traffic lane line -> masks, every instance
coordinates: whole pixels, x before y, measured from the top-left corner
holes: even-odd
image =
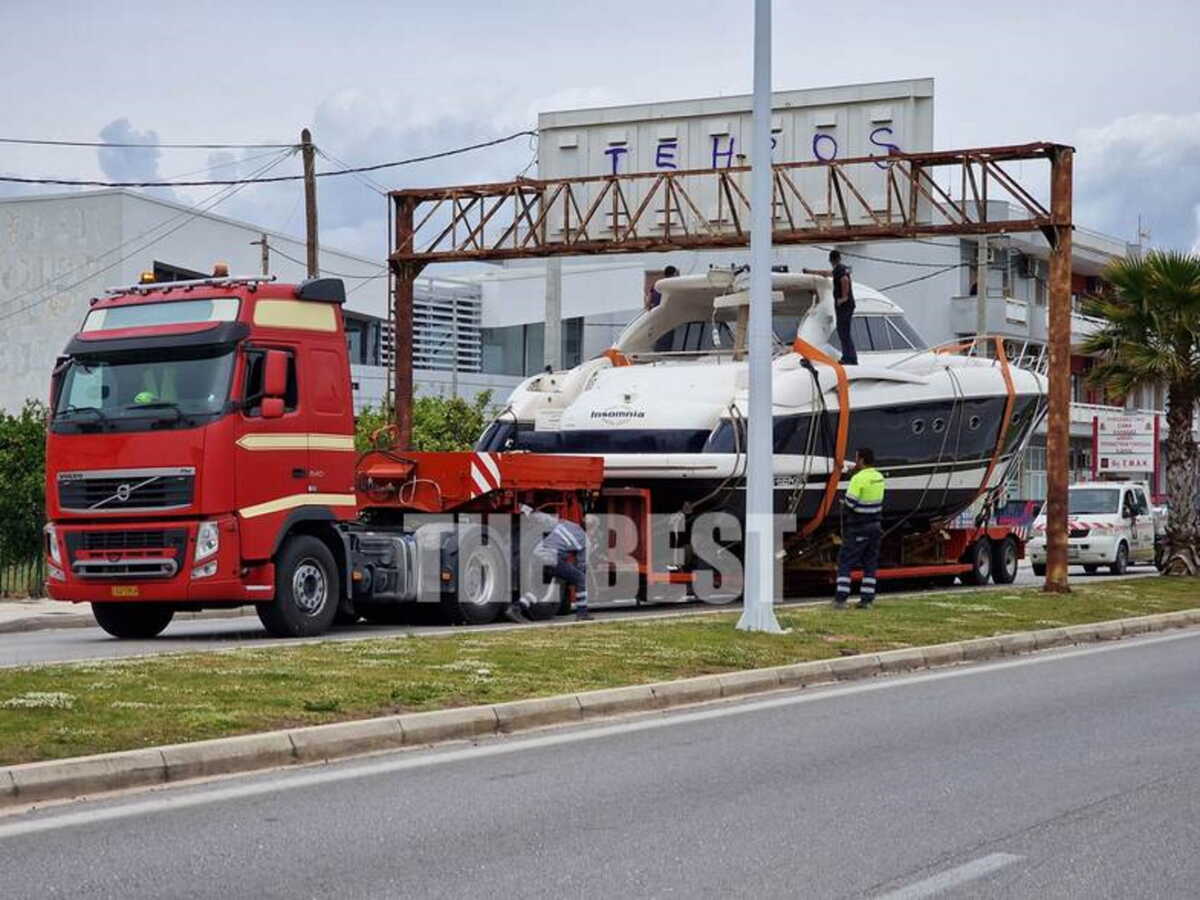
[[[50,831],[198,807],[411,770],[588,741],[769,710],[820,702],[855,695],[983,674],[1183,640],[1200,638],[1198,630],[1070,650],[1050,650],[1003,662],[972,664],[920,674],[890,676],[844,685],[818,686],[750,702],[731,700],[718,701],[687,712],[648,713],[612,724],[596,726],[573,726],[536,736],[517,738],[493,737],[463,748],[403,750],[378,757],[370,763],[320,764],[297,771],[278,769],[250,776],[250,780],[215,788],[211,782],[159,786],[151,790],[160,796],[58,814],[45,810],[12,811],[13,822],[0,825],[0,840]],[[112,802],[83,800],[80,804]]]
[[[1019,855],[1000,852],[984,856],[902,888],[878,896],[875,900],[921,900],[941,894],[952,889],[987,876],[1022,859]]]

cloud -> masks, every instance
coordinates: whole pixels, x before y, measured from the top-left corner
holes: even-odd
[[[1135,240],[1139,214],[1152,233],[1150,243],[1156,246],[1188,250],[1200,244],[1200,113],[1178,114],[1137,114],[1119,118],[1101,127],[1081,130],[1076,138],[1076,223]]]

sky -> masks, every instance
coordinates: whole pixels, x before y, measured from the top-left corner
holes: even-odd
[[[565,0],[390,2],[345,0],[335,4],[123,0],[109,3],[0,0],[0,48],[5,92],[0,137],[137,142],[289,143],[310,126],[316,144],[338,160],[357,165],[421,155],[535,127],[538,111],[749,93],[752,73],[752,0],[664,0],[658,4]],[[1137,6],[1068,0],[982,4],[842,0],[826,4],[774,1],[773,86],[781,90],[917,77],[934,77],[936,149],[1049,140],[1076,146],[1075,222],[1134,241],[1139,215],[1156,246],[1188,250],[1200,245],[1200,60],[1195,50],[1200,8],[1196,0],[1145,0]],[[498,148],[374,174],[374,185],[352,178],[324,179],[320,186],[321,238],[328,245],[382,259],[387,244],[385,203],[377,188],[503,180],[532,169],[536,149],[523,138]],[[247,176],[274,159],[267,151],[97,150],[0,145],[0,173],[39,177],[165,180],[217,165],[211,176]],[[303,232],[302,188],[295,184],[246,187],[213,210],[293,235]],[[195,204],[216,190],[175,188],[159,194]],[[279,162],[270,174],[299,173],[295,157]],[[48,190],[0,185],[0,194]]]

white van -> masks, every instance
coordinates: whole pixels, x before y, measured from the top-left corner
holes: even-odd
[[[1107,566],[1113,574],[1123,574],[1129,565],[1137,563],[1154,564],[1156,528],[1147,486],[1138,482],[1092,482],[1070,485],[1068,512],[1068,564],[1082,566],[1088,574],[1094,573],[1102,566]],[[1044,510],[1035,520],[1031,539],[1026,547],[1035,575],[1044,575],[1046,566],[1046,518]]]

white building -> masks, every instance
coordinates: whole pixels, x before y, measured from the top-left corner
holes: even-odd
[[[216,261],[228,262],[233,275],[261,273],[261,241],[265,235],[269,249],[269,272],[283,281],[300,281],[306,276],[304,240],[124,189],[0,198],[0,327],[6,335],[0,349],[0,404],[9,411],[18,410],[27,398],[46,399],[55,359],[83,319],[90,298],[101,295],[107,286],[134,284],[142,271],[153,270],[160,281],[208,275]],[[444,393],[456,389],[468,396],[498,383],[480,371],[480,292],[478,286],[445,279],[420,279],[415,288],[415,380],[418,391]],[[380,404],[386,393],[391,350],[388,281],[383,263],[322,246],[318,263],[323,273],[345,277],[348,297],[345,309],[357,408]],[[459,374],[451,373],[447,335],[458,340]]]

